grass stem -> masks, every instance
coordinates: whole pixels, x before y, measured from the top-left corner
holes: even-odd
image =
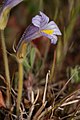
[[[53,79],[53,76],[55,71],[56,61],[56,48],[54,51],[54,56],[52,65],[50,77],[49,81],[50,83]]]

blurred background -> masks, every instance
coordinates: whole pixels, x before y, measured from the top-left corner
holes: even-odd
[[[15,54],[13,50],[13,44],[15,44],[15,49],[17,45],[19,40],[20,40],[21,36],[26,28],[27,28],[29,24],[31,24],[32,17],[33,17],[39,13],[39,11],[41,11],[45,13],[50,19],[51,20],[55,21],[61,31],[62,35],[58,37],[58,41],[56,45],[51,44],[49,39],[44,37],[41,37],[28,43],[27,50],[27,54],[25,58],[23,63],[24,69],[24,89],[26,89],[33,86],[39,87],[45,84],[45,78],[48,71],[49,69],[50,71],[50,85],[52,85],[52,88],[57,88],[53,90],[55,91],[59,91],[72,76],[71,82],[70,80],[67,88],[66,86],[66,92],[61,93],[64,96],[69,94],[69,91],[77,90],[80,86],[80,0],[23,0],[25,1],[21,3],[17,6],[12,9],[10,13],[10,17],[7,26],[5,30],[5,34],[6,44],[8,55],[9,60],[10,74],[12,82],[12,86],[16,89],[17,89],[16,83],[18,79],[18,67],[17,62],[13,56]],[[1,40],[0,42],[0,74],[4,76],[4,65],[2,55]],[[52,97],[50,91],[48,91],[49,93],[48,98]],[[0,6],[2,5],[3,1],[4,0],[0,0]],[[69,108],[70,112],[72,109],[70,110]],[[51,89],[50,87],[49,90]]]
[[[28,25],[32,23],[31,22],[32,17],[39,13],[39,11],[43,11],[48,17],[49,15],[50,20],[54,20],[58,26],[62,33],[62,36],[58,37],[58,42],[56,45],[50,44],[50,40],[49,40],[46,38],[42,37],[36,40],[32,41],[33,42],[29,45],[34,44],[33,48],[37,48],[34,50],[32,50],[33,54],[36,54],[37,52],[37,56],[32,57],[34,62],[32,63],[35,68],[36,69],[30,67],[29,63],[24,63],[29,65],[27,69],[30,69],[28,70],[29,72],[31,71],[34,73],[38,72],[41,78],[41,76],[45,76],[48,70],[50,70],[53,65],[54,56],[54,52],[56,49],[57,53],[56,51],[55,74],[55,81],[56,79],[61,80],[66,80],[72,72],[74,68],[75,70],[77,65],[79,68],[80,61],[80,53],[79,55],[80,49],[80,7],[80,1],[78,0],[56,0],[34,0],[36,1],[30,0],[23,0],[25,1],[21,3],[13,9],[11,10],[10,17],[7,27],[5,31],[6,40],[7,50],[8,52],[13,53],[13,49],[12,48],[15,40],[17,46],[17,44],[21,36]],[[10,62],[14,61],[11,59],[14,59],[10,57]],[[3,0],[1,0],[0,3],[1,5],[3,1]],[[0,56],[2,56],[1,53],[2,53],[0,49]],[[3,67],[1,63],[2,69],[0,71],[2,71]],[[33,47],[29,48],[31,50],[32,48]],[[31,53],[30,51],[29,55]],[[35,57],[38,56],[38,60],[37,57]],[[10,64],[11,66],[13,65],[11,64]],[[23,66],[26,67],[26,65]],[[57,73],[58,75],[58,76],[56,75]]]

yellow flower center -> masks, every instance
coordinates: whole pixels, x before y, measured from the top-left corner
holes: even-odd
[[[53,34],[54,30],[41,30],[41,32],[51,35]]]

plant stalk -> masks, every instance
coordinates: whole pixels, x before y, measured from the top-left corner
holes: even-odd
[[[22,94],[23,82],[23,67],[22,62],[19,62],[19,78],[18,87],[18,91],[17,104],[17,115],[19,115],[19,109],[21,101]]]
[[[50,77],[49,82],[52,82],[55,70],[56,62],[56,48],[54,51],[54,56],[52,65]]]
[[[10,96],[10,77],[9,68],[8,59],[6,51],[5,39],[4,34],[4,30],[1,30],[1,35],[2,45],[3,55],[4,65],[5,69],[5,73],[7,84],[7,92],[6,90],[7,94],[6,105],[9,109],[10,107],[10,101],[11,103],[10,99],[11,101]]]

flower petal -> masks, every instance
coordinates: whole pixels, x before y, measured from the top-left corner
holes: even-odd
[[[54,29],[53,35],[62,35],[59,29]]]
[[[51,43],[54,44],[58,43],[57,42],[57,36],[53,35],[53,38],[51,39]]]
[[[40,29],[42,29],[42,27],[44,27],[48,24],[49,20],[49,16],[48,18],[44,13],[40,11],[41,21],[40,25]]]
[[[50,39],[51,41],[51,43],[56,44],[57,40],[57,36],[56,35],[52,35],[46,34],[43,32],[41,32],[42,36],[44,36]]]
[[[39,28],[34,26],[34,24],[33,26],[32,24],[28,26],[24,32],[21,39],[23,40],[27,40],[27,38],[30,38],[33,34],[38,33],[39,33]]]
[[[56,35],[61,35],[61,33],[58,27],[54,21],[52,21],[48,23],[45,29],[51,30],[52,28],[54,32],[52,33]]]
[[[40,11],[40,14],[43,20],[45,20],[46,23],[50,22],[49,21],[49,17],[44,14],[44,13]]]
[[[31,24],[24,32],[17,46],[16,51],[17,51],[20,46],[22,42],[22,41],[29,42],[32,40],[37,38],[41,36],[40,31],[39,33],[39,28]]]
[[[11,8],[15,6],[24,0],[5,0],[3,7],[4,5],[5,7],[8,6]]]
[[[43,32],[41,32],[41,35],[46,37],[50,39],[54,38],[50,35]]]
[[[40,10],[40,14],[35,16],[35,17],[32,18],[32,22],[34,26],[41,28],[40,29],[44,26],[49,22],[49,18],[42,12]]]
[[[40,27],[41,20],[41,16],[37,15],[36,16],[32,18],[32,22],[34,26],[39,27]]]

